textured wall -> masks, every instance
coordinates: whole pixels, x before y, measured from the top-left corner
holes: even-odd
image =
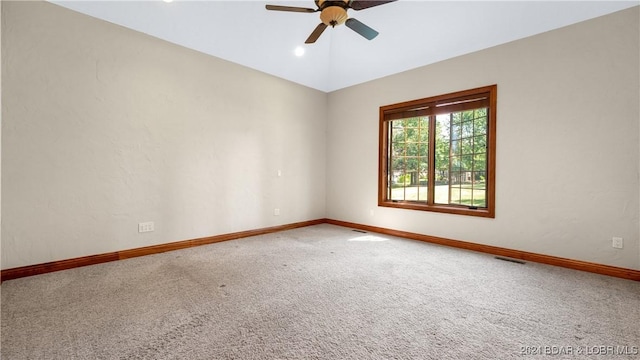
[[[2,103],[2,269],[194,238],[320,218],[325,216],[325,162],[326,94],[178,46],[44,2],[3,2],[2,11]],[[156,232],[138,234],[137,224],[146,221],[155,221]],[[274,216],[274,208],[280,208],[281,216]]]
[[[329,97],[327,164],[327,214],[330,218],[599,263],[640,270],[639,215],[639,117],[639,7],[627,10],[564,28],[331,93]],[[378,135],[378,112],[379,106],[492,84],[498,84],[497,138],[496,219],[488,219],[377,207]],[[625,247],[621,250],[611,248],[612,236],[624,237]]]

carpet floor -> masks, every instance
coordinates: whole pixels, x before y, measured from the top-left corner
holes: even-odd
[[[534,263],[521,264],[499,260],[488,255],[324,224],[165,253],[7,281],[1,284],[1,359],[429,359],[508,359],[526,357],[640,359],[640,283],[636,282]]]

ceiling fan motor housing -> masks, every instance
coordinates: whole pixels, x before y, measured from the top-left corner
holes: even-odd
[[[347,12],[348,4],[348,0],[340,0],[336,1],[324,0],[315,0],[316,3],[321,12],[320,17],[321,21],[326,25],[334,27],[337,25],[343,24],[348,18]]]
[[[349,28],[368,40],[375,38],[379,33],[375,30],[362,23],[354,18],[349,18],[346,10],[351,9],[357,11],[377,6],[396,1],[396,0],[314,0],[318,9],[290,6],[266,5],[267,10],[285,11],[289,12],[308,13],[320,12],[321,23],[317,25],[304,44],[311,44],[315,42],[328,26],[334,27],[343,23]]]

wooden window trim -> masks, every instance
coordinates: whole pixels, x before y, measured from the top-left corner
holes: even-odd
[[[472,89],[389,105],[381,106],[379,112],[379,159],[378,182],[378,206],[464,215],[491,218],[495,218],[495,181],[496,135],[497,85],[491,85]],[[409,201],[393,201],[387,199],[388,173],[388,159],[389,146],[387,142],[388,136],[388,128],[386,122],[401,118],[407,114],[417,114],[422,116],[435,115],[439,113],[460,111],[466,109],[465,101],[477,98],[479,94],[486,94],[487,98],[483,102],[488,106],[487,155],[486,208],[473,209],[467,206],[459,205],[433,204],[435,186],[428,186],[428,203]],[[433,161],[435,154],[435,141],[429,141],[429,180],[435,179],[435,161]],[[430,133],[435,133],[435,129],[431,129]],[[434,180],[428,182],[434,185]]]

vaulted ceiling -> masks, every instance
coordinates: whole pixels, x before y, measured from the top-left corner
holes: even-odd
[[[378,31],[380,35],[369,41],[343,25],[327,29],[314,45],[303,43],[320,22],[319,13],[302,13],[271,11],[265,9],[266,4],[315,8],[313,0],[283,1],[195,1],[174,0],[168,3],[160,0],[134,1],[63,1],[53,0],[55,4],[148,34],[152,36],[323,91],[328,92],[551,30],[638,5],[639,1],[421,1],[402,0],[358,11],[349,10],[348,14]],[[298,46],[305,50],[301,57],[293,53]]]

